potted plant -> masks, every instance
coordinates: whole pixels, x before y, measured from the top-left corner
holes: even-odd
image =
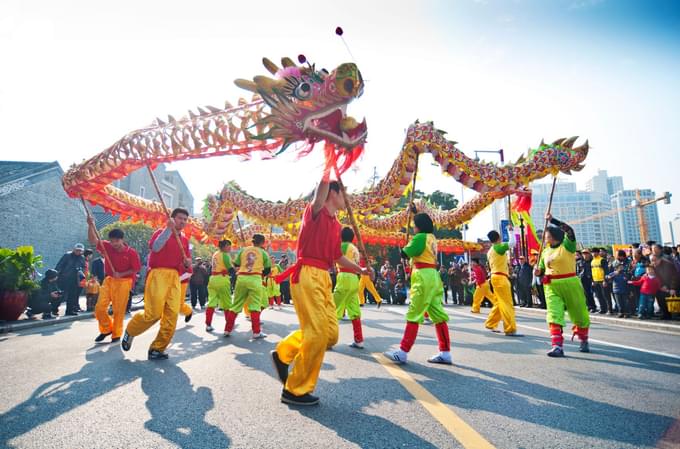
[[[38,284],[34,280],[37,268],[42,266],[41,256],[34,256],[33,246],[19,246],[15,250],[8,248],[0,248],[0,320],[14,321],[26,310],[29,293],[38,288]]]

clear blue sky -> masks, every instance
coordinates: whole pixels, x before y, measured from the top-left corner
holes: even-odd
[[[58,160],[64,168],[104,149],[127,132],[150,123],[157,116],[182,115],[186,109],[205,104],[220,105],[243,94],[231,80],[265,73],[259,62],[264,55],[273,59],[303,53],[312,61],[329,69],[351,58],[332,30],[339,24],[367,82],[364,96],[350,106],[350,115],[367,117],[370,143],[358,169],[346,179],[352,189],[364,186],[375,167],[382,176],[400,149],[406,128],[414,119],[433,120],[470,155],[474,150],[503,148],[512,160],[538,142],[576,134],[589,139],[593,147],[585,170],[572,178],[581,185],[600,168],[624,177],[626,188],[646,187],[677,194],[673,206],[659,206],[665,233],[667,221],[680,212],[680,192],[676,175],[680,162],[676,147],[680,135],[680,1],[519,1],[456,1],[305,3],[269,2],[177,1],[62,2],[9,0],[0,5],[0,135],[3,160]],[[277,161],[243,163],[234,158],[176,164],[197,199],[219,189],[223,182],[234,179],[254,195],[273,200],[299,196],[313,188],[320,159],[316,156],[296,164],[291,154]],[[426,190],[442,189],[460,195],[460,187],[426,163],[419,185]],[[470,239],[485,234],[491,222],[487,213],[471,223]]]

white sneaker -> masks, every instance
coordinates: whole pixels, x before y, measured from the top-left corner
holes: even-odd
[[[274,310],[274,306],[272,305],[273,306],[269,306],[269,310]]]
[[[396,349],[398,350],[391,351],[387,351],[383,353],[387,358],[394,362],[398,364],[403,364],[407,363],[407,353],[400,349]]]
[[[359,349],[363,349],[364,347],[362,342],[357,342],[355,341],[348,345],[349,347]]]
[[[210,325],[206,325],[206,332],[211,332],[215,329]]]
[[[226,331],[223,333],[223,337],[227,338],[230,337],[231,333]]]
[[[452,365],[452,358],[450,352],[446,351],[448,352],[441,352],[438,354],[432,357],[427,360],[429,363]]]
[[[255,340],[259,339],[263,339],[267,337],[267,335],[261,332],[260,333],[254,334],[253,333],[252,339]]]

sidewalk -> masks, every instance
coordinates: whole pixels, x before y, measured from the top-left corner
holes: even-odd
[[[59,307],[59,316],[53,319],[43,320],[42,318],[28,319],[25,313],[21,315],[20,319],[15,321],[0,321],[0,334],[19,331],[36,328],[73,322],[87,319],[94,318],[94,312],[81,312],[76,316],[65,316],[65,303]],[[134,295],[131,311],[143,309],[144,305],[142,299],[143,295]],[[80,298],[80,306],[84,311],[86,307],[85,302],[85,297]]]
[[[680,320],[640,320],[635,317],[624,319],[609,315],[601,315],[597,313],[590,313],[590,321],[594,323],[611,325],[646,330],[672,333],[680,335]],[[545,317],[546,313],[545,309],[531,308],[521,308],[515,305],[515,310],[517,314],[522,314],[536,316]]]

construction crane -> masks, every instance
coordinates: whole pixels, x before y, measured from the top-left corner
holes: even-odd
[[[603,212],[576,220],[573,221],[569,224],[578,224],[617,214],[637,207],[637,214],[640,230],[640,241],[645,243],[648,239],[648,227],[645,219],[644,218],[644,207],[657,203],[664,200],[664,204],[670,204],[672,195],[670,192],[666,192],[661,196],[655,199],[642,201],[640,191],[638,188],[636,191],[636,199],[628,206]]]

